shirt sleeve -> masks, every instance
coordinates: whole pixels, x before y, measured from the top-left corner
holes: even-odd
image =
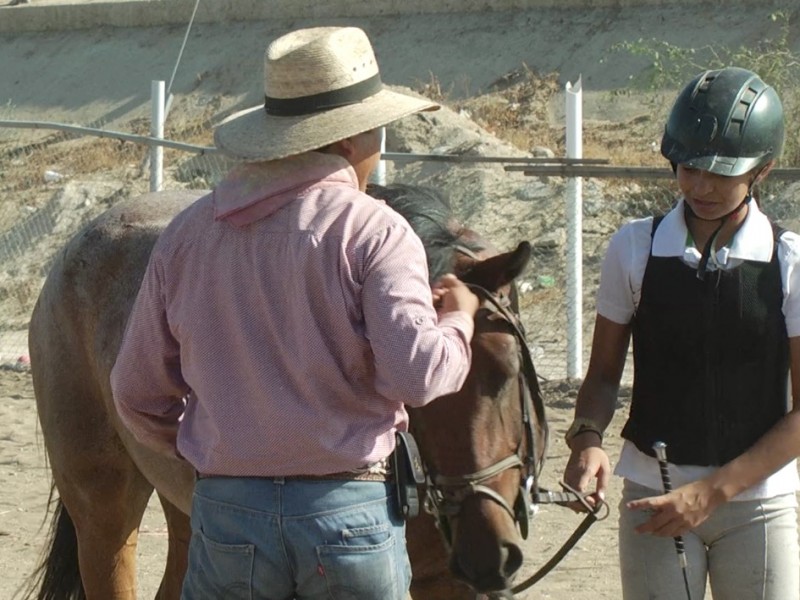
[[[640,299],[643,279],[650,253],[653,218],[649,217],[632,221],[624,225],[611,237],[602,266],[596,306],[598,314],[618,324],[630,324]]]
[[[632,250],[631,243],[630,227],[625,226],[615,233],[610,240],[602,265],[596,303],[596,309],[598,314],[618,324],[628,324],[631,320],[635,310],[635,302],[629,274],[629,262]]]
[[[799,266],[800,260],[800,236],[793,232],[787,231],[780,236],[778,247],[778,255],[783,283],[783,292],[784,296],[783,307],[788,337],[795,337],[800,336],[800,270]]]
[[[473,334],[474,322],[468,314],[460,312],[447,313],[440,320],[433,306],[425,252],[422,242],[409,227],[395,224],[372,236],[363,248],[364,275],[362,289],[362,302],[366,331],[374,356],[376,390],[385,397],[413,406],[421,406],[440,396],[459,391],[469,371],[471,358],[470,342]]]
[[[111,373],[111,384],[114,401],[122,422],[142,444],[164,453],[177,455],[176,441],[179,422],[184,410],[184,398],[190,391],[181,374],[179,344],[172,334],[167,322],[165,304],[163,299],[159,265],[154,253],[146,272],[127,324],[121,347]]]

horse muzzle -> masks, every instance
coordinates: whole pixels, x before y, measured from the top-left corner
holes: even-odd
[[[515,542],[502,542],[495,548],[471,548],[469,553],[461,553],[454,551],[451,556],[450,567],[451,571],[455,577],[467,584],[478,593],[489,594],[510,589],[515,575],[523,565],[523,555],[522,548]]]

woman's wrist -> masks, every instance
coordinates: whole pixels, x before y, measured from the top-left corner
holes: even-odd
[[[599,442],[602,447],[603,435],[603,429],[595,420],[584,417],[576,417],[575,419],[565,434],[565,441],[569,449],[574,450],[573,443],[578,441],[583,442],[584,446],[597,445],[593,442]]]

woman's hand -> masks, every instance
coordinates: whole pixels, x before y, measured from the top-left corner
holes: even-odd
[[[596,480],[595,490],[584,498],[588,505],[595,508],[604,500],[611,475],[610,459],[600,445],[600,441],[594,433],[588,432],[574,438],[573,449],[564,473],[564,481],[569,485],[581,493],[587,493],[592,480]],[[579,502],[575,502],[568,505],[574,512],[586,512],[585,506]]]
[[[651,518],[635,529],[637,533],[645,533],[665,537],[677,537],[685,534],[707,520],[716,508],[725,501],[723,495],[703,479],[680,487],[667,494],[645,498],[629,502],[626,507],[631,510],[644,510],[653,512]]]

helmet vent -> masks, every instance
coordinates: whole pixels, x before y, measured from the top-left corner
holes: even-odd
[[[740,121],[744,121],[748,110],[751,104],[743,102],[739,102],[734,109],[733,113],[731,117],[732,119]]]
[[[713,82],[716,76],[710,73],[702,82],[698,88],[698,91],[703,92],[707,92],[709,87]]]

